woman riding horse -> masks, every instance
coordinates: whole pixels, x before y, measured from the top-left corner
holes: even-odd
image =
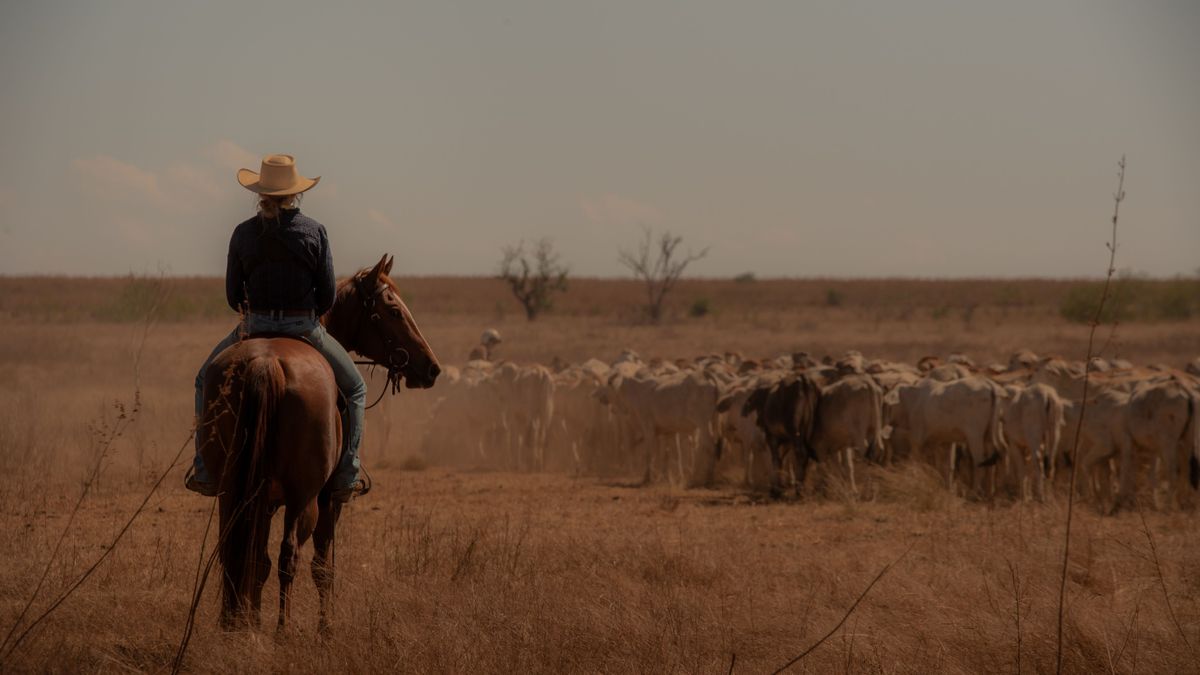
[[[199,452],[188,488],[218,496],[223,595],[222,624],[258,624],[263,586],[272,566],[266,548],[274,512],[284,508],[279,560],[280,602],[278,625],[282,630],[290,610],[290,589],[296,574],[300,549],[311,536],[315,547],[311,568],[320,598],[318,628],[328,630],[333,576],[332,543],[342,504],[363,489],[356,476],[365,386],[346,350],[353,350],[386,369],[393,388],[403,379],[408,388],[431,388],[441,368],[388,275],[393,263],[388,256],[335,286],[325,228],[296,209],[296,197],[317,182],[297,175],[291,156],[277,155],[264,158],[261,175],[242,170],[238,181],[260,194],[260,215],[239,225],[230,244],[227,290],[230,305],[245,311],[245,321],[213,351],[197,379],[197,443]],[[349,401],[349,429],[344,435],[336,406],[339,388]]]
[[[367,486],[359,477],[360,462],[358,452],[361,440],[367,384],[346,351],[317,320],[331,309],[335,298],[335,279],[329,242],[323,225],[299,211],[300,196],[318,183],[321,177],[311,179],[300,176],[291,155],[269,155],[262,160],[260,173],[241,168],[236,177],[243,187],[259,195],[258,214],[238,225],[230,240],[227,262],[226,297],[231,308],[244,314],[246,320],[215,346],[195,378],[195,412],[198,419],[202,415],[204,375],[209,365],[218,354],[250,333],[280,333],[304,338],[324,356],[333,370],[338,389],[345,400],[343,454],[330,482],[330,495],[335,501],[344,502],[367,492]],[[193,471],[186,480],[187,488],[206,496],[216,495],[219,477],[208,474],[197,443]]]

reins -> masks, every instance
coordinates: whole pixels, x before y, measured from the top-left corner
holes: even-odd
[[[391,392],[394,394],[400,392],[400,377],[398,372],[389,369],[387,376],[387,384],[390,385]],[[369,405],[365,406],[364,410],[368,410],[378,405],[384,396],[388,391],[388,387],[386,386],[381,390],[380,394],[374,402]],[[384,365],[374,361],[353,361],[357,365],[367,365],[372,367]]]
[[[384,344],[387,362],[382,362],[374,360],[362,360],[354,361],[356,365],[380,366],[387,370],[387,386],[384,387],[376,401],[364,408],[370,409],[378,405],[390,387],[391,393],[396,394],[401,390],[402,369],[407,366],[411,358],[409,352],[401,346],[393,346],[394,340],[387,331],[380,331]],[[367,313],[370,323],[375,324],[381,322],[382,318],[375,309],[376,300],[383,287],[379,286],[371,293],[367,293],[362,286],[360,280],[356,278],[353,282],[358,293],[363,299],[362,304],[363,308]]]

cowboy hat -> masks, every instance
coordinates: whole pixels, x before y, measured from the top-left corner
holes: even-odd
[[[301,176],[296,170],[294,157],[286,154],[272,154],[263,158],[259,174],[243,167],[237,174],[238,182],[247,189],[260,194],[272,196],[282,196],[302,193],[314,187],[320,180],[319,176],[311,179]]]

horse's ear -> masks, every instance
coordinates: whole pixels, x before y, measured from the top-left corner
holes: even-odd
[[[394,260],[394,256],[386,256],[387,260],[386,264],[383,270],[383,274],[390,275],[393,267]]]
[[[367,274],[364,279],[367,288],[373,289],[377,284],[381,273],[387,260],[388,256],[385,254],[380,260]]]

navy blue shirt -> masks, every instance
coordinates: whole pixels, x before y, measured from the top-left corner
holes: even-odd
[[[251,311],[289,310],[313,310],[321,316],[332,307],[335,293],[335,280],[331,253],[325,228],[321,223],[300,213],[299,209],[282,209],[278,220],[265,219],[258,215],[238,225],[231,237],[227,262],[226,289],[228,304],[237,311],[246,303]]]

